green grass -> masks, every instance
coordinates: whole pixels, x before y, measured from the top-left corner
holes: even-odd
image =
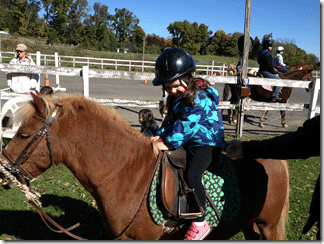
[[[106,234],[100,218],[96,203],[90,194],[86,192],[79,182],[65,166],[60,164],[54,173],[51,168],[31,183],[32,188],[43,196],[40,199],[43,205],[42,209],[52,218],[57,222],[64,227],[68,227],[80,221],[82,227],[78,227],[74,233],[88,239],[107,239],[108,235]],[[70,240],[71,238],[64,234],[57,234],[48,229],[41,219],[33,206],[27,203],[26,199],[19,189],[7,190],[0,187],[0,240]],[[320,157],[315,157],[307,159],[288,160],[289,164],[290,184],[290,196],[289,219],[287,234],[287,240],[299,240],[303,227],[307,220],[310,203],[316,180],[319,175],[320,169]],[[303,235],[301,240],[311,240],[315,238],[317,230],[315,226],[310,231],[308,236]],[[244,136],[241,140],[261,139],[265,139],[266,137]],[[239,233],[230,240],[244,240],[243,234]],[[237,137],[233,136],[227,136],[225,140],[230,140]]]

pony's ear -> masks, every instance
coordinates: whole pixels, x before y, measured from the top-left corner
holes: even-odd
[[[39,91],[35,90],[36,94],[40,96],[41,94]]]
[[[31,94],[33,98],[36,110],[36,111],[42,115],[43,115],[44,118],[46,118],[46,104],[44,100],[44,99],[39,96],[34,94],[34,93],[31,92]]]

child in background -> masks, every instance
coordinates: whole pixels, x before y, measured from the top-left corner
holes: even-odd
[[[155,136],[158,128],[158,126],[153,115],[152,111],[148,109],[143,109],[139,111],[139,122],[141,125],[141,133],[144,133],[145,136],[150,137]]]
[[[53,94],[53,90],[52,87],[48,86],[45,86],[41,88],[40,93],[44,95],[52,95]]]
[[[175,149],[183,146],[187,152],[187,165],[184,174],[184,178],[189,188],[193,189],[204,210],[204,214],[200,216],[192,222],[185,236],[185,240],[203,240],[211,230],[205,218],[206,191],[202,183],[202,175],[211,163],[221,164],[221,150],[226,147],[224,139],[224,128],[221,114],[218,109],[219,99],[218,91],[212,87],[208,81],[201,78],[194,78],[191,73],[196,70],[196,65],[191,55],[183,49],[175,48],[167,48],[158,58],[155,65],[155,79],[152,81],[155,86],[162,85],[169,95],[166,104],[166,116],[157,132],[158,136],[152,138],[154,149],[161,150],[166,150]],[[201,212],[195,208],[192,200],[189,199],[190,212]]]

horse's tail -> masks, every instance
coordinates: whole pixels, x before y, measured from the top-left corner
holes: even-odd
[[[285,160],[282,161],[286,169],[287,179],[286,185],[287,189],[287,192],[284,205],[282,210],[281,214],[277,227],[277,240],[284,240],[286,239],[287,229],[289,228],[288,224],[288,220],[289,202],[289,190],[290,192],[289,183],[289,179],[288,162]]]

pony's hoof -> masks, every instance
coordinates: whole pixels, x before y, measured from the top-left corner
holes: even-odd
[[[283,124],[281,125],[285,128],[288,128],[288,125],[287,124]]]
[[[264,126],[264,124],[263,123],[259,123],[259,127],[263,128]]]

